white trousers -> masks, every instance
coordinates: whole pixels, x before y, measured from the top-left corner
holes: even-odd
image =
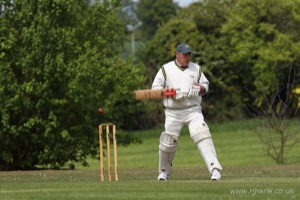
[[[177,110],[165,109],[165,132],[169,133],[177,137],[178,137],[178,142],[183,127],[187,125],[191,137],[197,133],[201,126],[205,123],[203,115],[200,108],[194,107],[189,109]],[[206,136],[199,141],[196,142],[197,147],[205,163],[210,174],[211,174],[213,169],[218,168],[216,169],[222,170],[222,167],[219,162],[217,158],[216,151],[211,137],[209,133],[209,136]],[[171,175],[172,169],[172,162],[175,156],[175,152],[165,152],[159,149],[159,167],[158,172],[160,173],[164,172],[168,175]]]

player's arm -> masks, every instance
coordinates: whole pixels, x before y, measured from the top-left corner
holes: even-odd
[[[157,72],[157,73],[153,82],[152,85],[151,89],[161,89],[165,88],[165,79],[161,69]]]
[[[207,93],[209,89],[209,82],[205,75],[202,73],[201,72],[201,77],[199,81],[199,84],[201,87],[199,94],[203,95]]]

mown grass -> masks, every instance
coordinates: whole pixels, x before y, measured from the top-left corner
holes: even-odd
[[[219,160],[224,167],[229,166],[257,166],[276,165],[275,161],[266,155],[265,146],[260,141],[255,131],[257,127],[261,125],[260,120],[246,120],[244,121],[238,121],[219,124],[209,124],[214,143],[218,156]],[[118,146],[118,152],[119,168],[157,168],[158,158],[158,153],[159,137],[163,129],[158,127],[157,129],[141,131],[133,133],[142,139],[143,143],[141,144],[133,144],[127,147]],[[199,167],[204,166],[202,159],[195,145],[190,137],[187,129],[185,127],[179,139],[179,147],[173,162],[173,167]],[[300,163],[300,158],[299,154],[300,148],[300,144],[287,152],[286,156],[288,164]],[[296,129],[299,131],[298,140],[300,136],[300,119],[291,120],[291,129]],[[92,169],[99,168],[99,162],[95,160],[91,160],[89,163]]]
[[[174,168],[174,175],[171,180],[164,182],[159,182],[155,180],[156,176],[156,170],[152,169],[123,169],[119,170],[119,174],[120,178],[119,182],[99,182],[99,170],[63,170],[55,171],[51,170],[39,171],[17,172],[7,172],[1,173],[1,182],[0,199],[10,200],[11,199],[120,199],[221,199],[297,199],[299,196],[300,185],[299,174],[299,166],[295,165],[287,166],[265,167],[249,167],[235,168],[237,167],[226,168],[223,174],[223,180],[216,182],[211,181],[205,176],[206,168]]]
[[[210,126],[219,159],[224,168],[222,172],[222,180],[215,182],[209,180],[209,174],[195,145],[191,140],[185,128],[179,142],[179,148],[174,161],[173,174],[168,182],[157,182],[158,148],[158,141],[161,129],[157,129],[132,133],[138,135],[143,139],[143,144],[134,144],[127,147],[118,146],[119,182],[101,182],[99,175],[99,161],[90,159],[90,168],[83,168],[76,164],[76,170],[50,170],[30,171],[0,172],[0,199],[8,200],[17,199],[140,199],[288,199],[298,199],[300,191],[300,167],[298,153],[300,149],[298,145],[288,153],[290,163],[282,166],[275,165],[274,161],[264,154],[263,147],[253,131],[258,124],[257,120],[219,124],[211,124]],[[297,119],[293,124],[294,128],[298,129],[299,125]]]

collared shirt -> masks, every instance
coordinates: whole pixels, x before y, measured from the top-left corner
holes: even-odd
[[[188,67],[183,67],[178,64],[176,60],[166,63],[158,72],[152,84],[152,89],[157,89],[170,88],[176,89],[177,95],[181,95],[186,96],[180,100],[176,100],[176,98],[165,98],[163,101],[164,107],[172,109],[184,109],[194,107],[201,107],[202,97],[203,94],[196,97],[187,97],[189,90],[193,84],[200,84],[205,88],[207,93],[209,86],[209,82],[201,70],[200,66],[192,62],[189,63]],[[164,73],[165,71],[166,78],[165,79]],[[165,70],[163,72],[162,68]]]

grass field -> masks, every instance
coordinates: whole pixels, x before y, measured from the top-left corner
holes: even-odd
[[[29,171],[0,172],[0,200],[25,199],[131,199],[256,199],[300,199],[300,161],[298,156],[300,149],[298,145],[288,153],[288,165],[275,165],[274,161],[265,155],[262,146],[253,131],[258,124],[254,120],[244,122],[234,122],[223,124],[214,124],[210,126],[219,159],[223,166],[222,181],[209,181],[210,177],[197,149],[191,140],[185,128],[179,141],[179,148],[173,164],[173,174],[168,182],[160,182],[156,181],[157,175],[158,141],[161,129],[133,133],[143,138],[143,143],[130,145],[128,147],[118,146],[118,152],[119,182],[101,182],[99,175],[99,161],[90,159],[90,168],[84,168],[76,164],[76,170],[51,170]],[[295,121],[292,126],[298,130],[299,121]]]

